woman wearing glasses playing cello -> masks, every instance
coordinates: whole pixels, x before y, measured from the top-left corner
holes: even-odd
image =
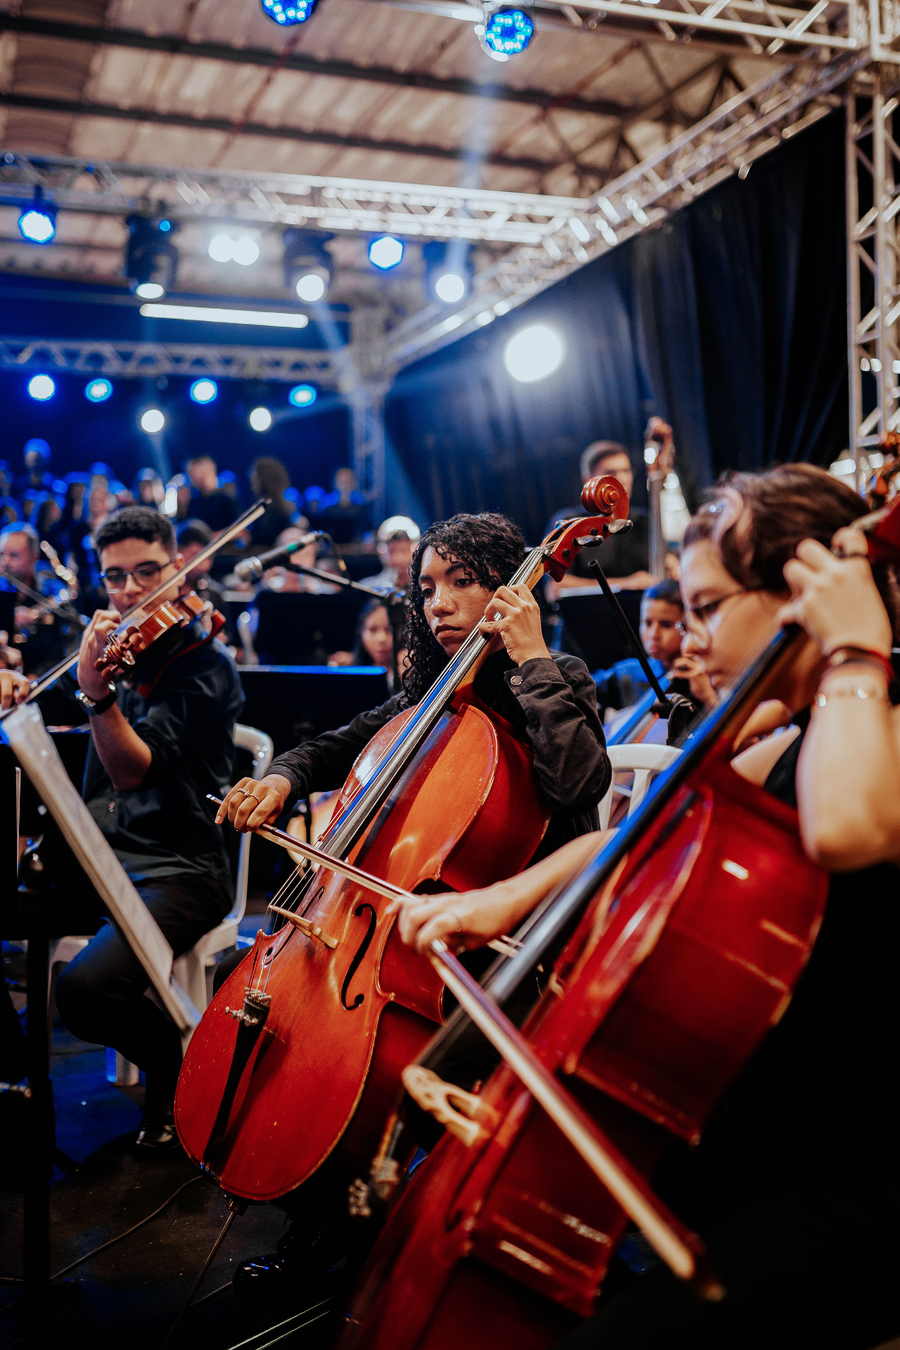
[[[737,475],[695,517],[685,534],[681,582],[688,616],[687,651],[701,658],[714,687],[723,692],[784,623],[798,622],[809,635],[778,692],[789,727],[738,755],[732,767],[797,809],[806,852],[831,873],[824,919],[812,953],[787,1009],[717,1106],[696,1149],[674,1149],[654,1181],[656,1192],[703,1237],[728,1295],[720,1302],[701,1302],[661,1264],[636,1278],[622,1267],[625,1291],[601,1299],[596,1315],[559,1341],[557,1350],[688,1350],[823,1347],[870,1350],[900,1333],[900,1314],[894,1293],[900,1248],[895,1219],[900,1200],[892,1080],[900,1034],[895,986],[900,930],[900,713],[890,703],[892,637],[897,615],[894,582],[884,564],[868,565],[863,534],[847,528],[867,510],[859,497],[839,481],[810,466],[782,466],[757,476]],[[473,947],[514,926],[553,885],[584,863],[597,844],[582,838],[508,883],[466,895],[404,901],[400,921],[403,938],[421,948],[441,936],[457,947]]]

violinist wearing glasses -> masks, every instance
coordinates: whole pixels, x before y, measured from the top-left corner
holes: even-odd
[[[83,635],[77,668],[79,721],[88,713],[91,734],[83,790],[87,806],[178,957],[220,922],[231,906],[233,884],[225,845],[205,796],[228,784],[233,770],[233,727],[244,703],[237,671],[229,655],[200,619],[164,634],[139,660],[130,678],[113,683],[95,668],[111,632],[182,564],[171,523],[155,509],[134,505],[113,512],[97,531],[96,546],[112,608],[95,612]],[[103,915],[101,904],[83,876],[73,880],[70,860],[64,885],[58,881],[59,900],[65,902],[67,932],[97,932],[85,949],[66,967],[57,984],[57,1005],[64,1024],[80,1039],[113,1047],[146,1072],[146,1098],[138,1145],[152,1149],[176,1143],[171,1108],[182,1055],[180,1034],[166,1015],[144,995],[148,977],[125,941]],[[0,671],[0,697],[5,708],[27,695],[29,684],[23,676]],[[159,599],[175,599],[177,585]]]

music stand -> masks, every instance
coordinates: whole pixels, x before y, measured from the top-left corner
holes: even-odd
[[[339,650],[350,651],[353,647],[358,616],[368,597],[349,588],[333,595],[317,595],[295,592],[281,593],[262,588],[258,593],[254,602],[259,615],[254,643],[262,665],[324,665],[331,654]]]
[[[381,667],[336,667],[288,665],[284,666],[246,666],[239,669],[246,703],[240,719],[272,737],[277,755],[311,738],[345,724],[359,713],[376,707],[387,699],[387,676]]]
[[[633,655],[604,596],[594,585],[563,590],[559,595],[558,604],[564,627],[562,643],[563,649],[582,658],[590,670],[607,669],[616,663]],[[640,609],[643,592],[635,590],[618,590],[617,597],[632,627],[637,630],[640,622]]]

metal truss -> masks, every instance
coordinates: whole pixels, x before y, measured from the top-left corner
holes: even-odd
[[[714,40],[726,49],[743,50],[749,55],[768,56],[783,52],[796,56],[801,51],[818,48],[828,56],[841,51],[856,52],[868,49],[875,60],[900,61],[900,6],[896,0],[813,0],[808,6],[756,0],[651,0],[636,4],[626,0],[535,0],[533,11],[537,27],[598,29],[618,35],[651,36],[669,41]],[[481,22],[480,7],[448,0],[380,0],[395,7],[435,14],[473,24]]]
[[[471,298],[450,316],[438,304],[431,304],[393,331],[384,352],[385,365],[394,369],[482,327],[634,235],[655,226],[693,199],[736,173],[745,178],[754,161],[840,105],[836,91],[872,60],[867,52],[821,65],[797,62],[764,79],[729,101],[586,201],[588,209],[570,217],[538,246],[525,245],[510,251],[475,277]]]
[[[344,233],[395,233],[403,236],[536,245],[567,233],[570,220],[587,221],[592,210],[588,199],[470,188],[422,185],[295,174],[191,170],[0,152],[0,205],[24,205],[38,185],[52,203],[65,210],[117,215],[160,209],[174,219],[283,224]]]
[[[900,149],[895,138],[895,118],[900,92],[900,71],[884,65],[857,79],[847,98],[846,166],[850,409],[850,448],[858,475],[866,469],[861,461],[886,433],[900,428],[900,243],[898,239],[898,214],[900,210]]]
[[[285,382],[312,381],[321,387],[335,387],[339,375],[330,352],[310,351],[297,349],[95,340],[70,340],[0,337],[0,368],[43,371],[52,370],[124,378],[178,375],[201,377],[265,380]]]

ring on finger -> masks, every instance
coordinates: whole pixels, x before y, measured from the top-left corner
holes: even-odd
[[[233,788],[233,792],[239,792],[245,796],[249,795],[245,789],[238,787],[234,789]]]
[[[261,800],[255,793],[251,792],[246,792],[245,795],[246,797],[251,798],[255,800],[261,805]]]

